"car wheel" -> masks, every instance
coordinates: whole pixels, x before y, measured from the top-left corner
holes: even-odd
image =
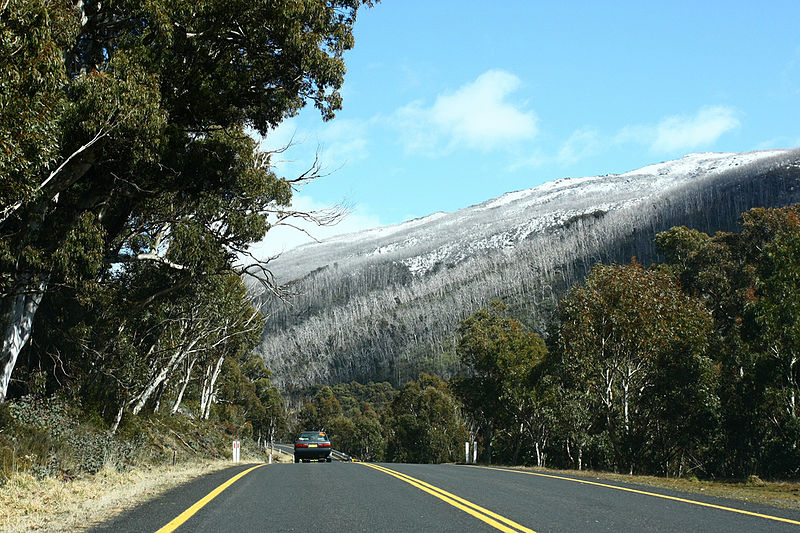
[[[332,461],[331,457],[327,457],[326,460],[326,462],[330,463]]]
[[[294,458],[294,462],[297,463],[301,462],[300,461],[300,459],[299,458],[295,456]]]

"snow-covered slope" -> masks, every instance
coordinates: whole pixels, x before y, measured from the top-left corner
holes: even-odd
[[[708,181],[733,170],[778,165],[792,152],[785,150],[772,150],[738,154],[722,153],[701,153],[689,155],[681,159],[652,165],[622,174],[577,178],[563,178],[526,190],[512,192],[486,202],[450,213],[441,212],[399,224],[338,236],[320,243],[313,243],[288,251],[273,263],[273,272],[284,282],[296,279],[320,267],[336,262],[342,267],[372,261],[396,261],[405,265],[416,275],[423,274],[442,264],[459,262],[470,256],[490,250],[511,249],[529,236],[557,227],[581,214],[619,210],[696,181]]]
[[[454,368],[452,349],[459,322],[493,299],[502,298],[532,329],[542,332],[559,298],[597,262],[629,262],[632,256],[646,263],[655,259],[652,241],[656,233],[680,224],[708,232],[734,229],[741,212],[756,206],[782,206],[800,201],[800,150],[775,150],[735,154],[700,153],[616,175],[559,179],[528,190],[515,192],[451,213],[438,213],[404,223],[342,236],[290,250],[269,265],[280,283],[292,283],[294,294],[288,306],[265,295],[253,294],[268,320],[259,349],[276,383],[285,388],[349,380],[388,379],[398,383],[415,378],[420,369],[445,373]]]

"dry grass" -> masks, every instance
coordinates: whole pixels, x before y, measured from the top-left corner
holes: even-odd
[[[0,487],[0,531],[9,532],[38,531],[83,531],[92,524],[107,520],[138,503],[146,501],[192,478],[230,466],[230,461],[215,460],[203,462],[179,464],[175,467],[163,466],[118,473],[114,468],[105,468],[97,474],[73,480],[63,480],[51,477],[38,479],[26,473],[15,474]]]
[[[119,472],[112,467],[105,468],[95,475],[68,480],[51,477],[39,479],[26,473],[17,473],[0,486],[0,532],[50,531],[67,532],[85,531],[90,526],[110,519],[124,511],[156,497],[164,492],[196,477],[231,466],[230,460],[206,460],[183,463],[174,466],[161,466],[137,469],[126,472]],[[254,455],[243,449],[242,462],[262,462],[265,458],[262,454]],[[276,463],[293,462],[293,456],[276,450],[272,460]]]
[[[669,489],[712,496],[739,500],[791,509],[800,509],[800,482],[779,481],[781,482],[763,481],[754,475],[745,481],[706,481],[693,478],[666,478],[650,476],[635,476],[593,471],[559,471],[536,468],[524,468],[528,470],[556,475],[565,474],[588,478],[603,479]]]

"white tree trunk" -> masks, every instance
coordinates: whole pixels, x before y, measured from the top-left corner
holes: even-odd
[[[216,397],[215,390],[216,382],[220,374],[225,357],[220,355],[215,365],[211,365],[207,368],[201,396],[201,417],[206,420],[210,417],[210,407],[214,402]]]
[[[33,320],[47,286],[47,281],[41,281],[35,286],[33,291],[8,297],[2,302],[6,307],[3,317],[5,329],[2,350],[0,354],[0,364],[2,364],[2,375],[0,375],[0,402],[5,401],[12,373],[21,350],[30,338],[33,326]],[[26,281],[30,281],[30,275],[26,275]]]
[[[157,413],[160,409],[162,399],[165,393],[169,383],[169,377],[164,380],[157,394],[155,403],[153,411]]]
[[[118,429],[122,419],[125,407],[127,402],[123,401],[120,406],[117,414],[111,428],[111,434],[114,435]]]
[[[159,385],[167,379],[174,369],[200,339],[193,339],[187,347],[182,347],[174,353],[168,362],[151,381],[148,385],[139,395],[135,400],[136,404],[132,410],[133,415],[137,415],[141,410],[147,401]]]
[[[182,399],[191,377],[191,372],[197,360],[195,356],[188,364],[186,372],[180,389],[175,402],[171,410],[171,414],[175,414],[178,410],[182,402]]]

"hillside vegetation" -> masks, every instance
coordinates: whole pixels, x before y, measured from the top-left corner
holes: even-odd
[[[273,381],[286,392],[317,383],[387,380],[399,387],[422,371],[451,376],[458,366],[454,352],[459,322],[496,299],[501,299],[526,326],[542,335],[558,303],[574,283],[582,281],[596,263],[628,263],[633,256],[646,265],[661,259],[652,242],[656,234],[675,226],[686,226],[710,233],[736,230],[739,214],[755,206],[785,206],[800,200],[800,155],[796,150],[746,154],[701,154],[616,176],[560,180],[529,191],[514,193],[456,213],[438,215],[393,227],[346,236],[316,245],[307,245],[278,259],[274,268],[302,276],[294,281],[288,306],[266,293],[256,298],[256,305],[268,318],[258,349],[273,374]]]
[[[800,205],[777,209],[754,208],[742,215],[740,232],[710,235],[678,226],[656,235],[655,245],[666,260],[646,268],[638,262],[594,266],[584,281],[574,284],[552,313],[545,340],[515,317],[514,312],[498,300],[458,324],[455,347],[458,369],[448,382],[425,373],[396,390],[388,384],[322,386],[299,410],[298,425],[327,428],[337,445],[355,457],[370,460],[433,462],[462,460],[465,440],[478,444],[482,461],[675,477],[795,479],[800,475],[800,356]]]

